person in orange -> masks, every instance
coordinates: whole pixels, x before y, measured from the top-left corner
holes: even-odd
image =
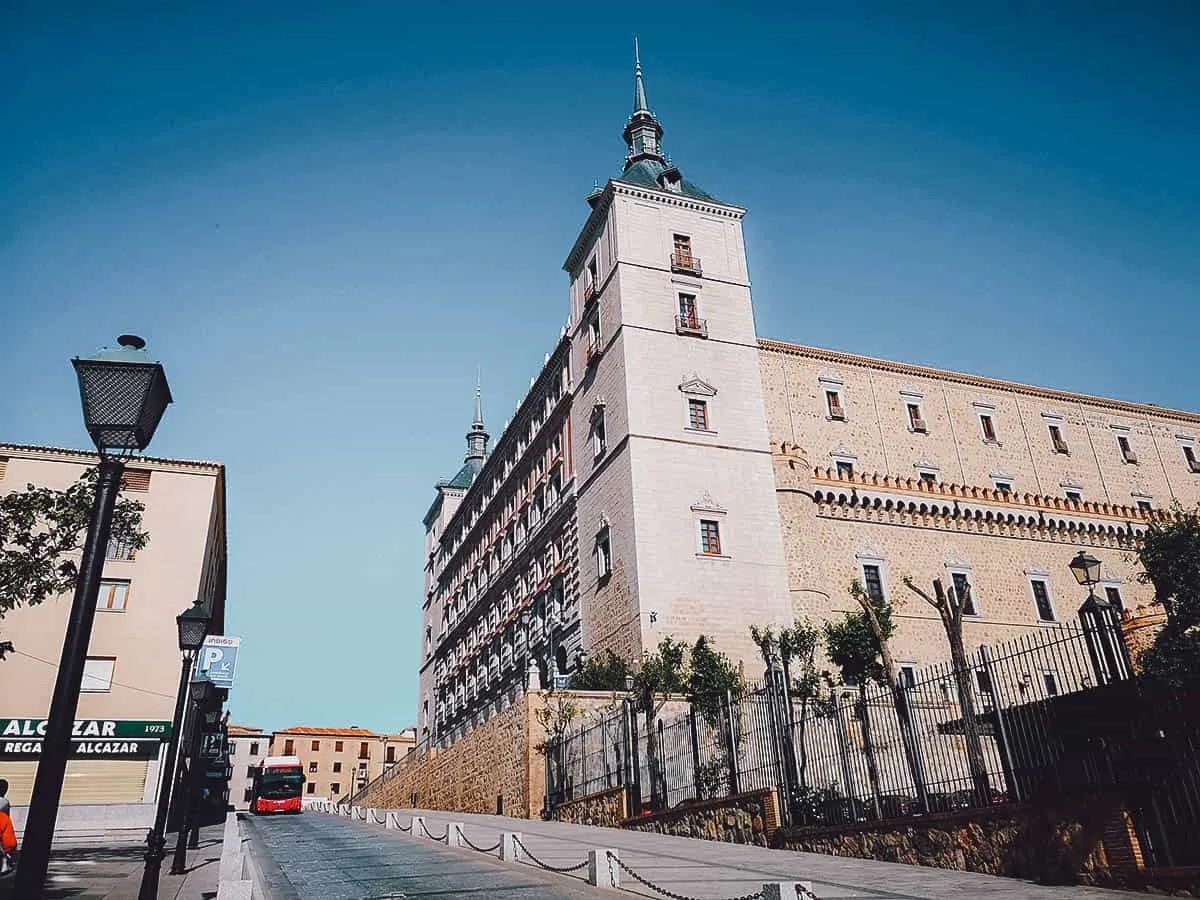
[[[9,855],[15,852],[17,848],[17,841],[10,813],[11,806],[6,796],[9,784],[6,779],[0,778],[0,874],[7,873],[10,869]]]

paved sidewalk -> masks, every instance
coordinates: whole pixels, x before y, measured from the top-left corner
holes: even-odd
[[[1020,880],[964,872],[698,840],[630,831],[484,815],[399,809],[401,825],[408,825],[412,814],[424,816],[433,834],[442,835],[449,821],[463,822],[467,838],[483,848],[495,843],[501,830],[521,832],[527,850],[544,862],[555,867],[571,866],[585,859],[587,848],[618,848],[621,861],[648,880],[675,893],[700,900],[717,900],[751,894],[767,881],[811,881],[819,900],[849,900],[853,898],[883,898],[900,900],[1130,900],[1130,892],[1085,887],[1041,886]],[[622,872],[622,888],[651,897],[662,897]],[[382,830],[383,825],[358,822],[356,828]]]
[[[111,843],[106,846],[73,846],[57,849],[52,853],[44,898],[53,900],[136,900],[144,867],[144,845],[125,840]],[[200,834],[199,848],[188,852],[185,875],[176,876],[168,875],[171,863],[170,851],[174,846],[174,835],[169,836],[168,855],[164,861],[159,884],[158,900],[210,900],[216,896],[224,825],[202,828]],[[13,878],[0,879],[0,899],[11,895]]]

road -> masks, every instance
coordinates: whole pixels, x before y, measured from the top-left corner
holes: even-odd
[[[546,873],[529,866],[501,863],[493,857],[467,850],[449,849],[427,838],[422,839],[308,811],[301,816],[247,817],[244,821],[253,854],[264,880],[268,900],[373,900],[432,897],[447,900],[458,898],[528,898],[532,900],[613,900],[613,893],[590,887],[577,879]]]
[[[407,825],[412,813],[425,816],[432,834],[442,835],[449,820],[463,823],[467,837],[480,846],[491,846],[501,829],[520,832],[526,850],[552,866],[570,866],[586,858],[588,848],[616,848],[622,862],[644,878],[679,895],[700,900],[720,900],[753,894],[766,882],[811,882],[819,900],[956,900],[985,897],[989,900],[1129,900],[1131,893],[1087,887],[1041,886],[1020,880],[973,873],[689,839],[655,834],[476,814],[398,810],[400,824]],[[372,824],[310,811],[295,820],[331,822],[341,827],[335,834],[354,833],[356,847],[365,850],[379,843],[385,858],[393,847],[431,846],[443,854],[464,855],[471,861],[484,855],[473,851],[443,849],[427,837],[416,838]],[[661,900],[661,896],[622,873],[622,889]],[[557,876],[556,884],[581,884],[574,876]],[[372,894],[341,893],[330,897],[378,897]],[[530,865],[508,865],[524,874]],[[623,896],[605,890],[608,900]]]

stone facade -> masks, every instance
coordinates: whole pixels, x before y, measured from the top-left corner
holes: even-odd
[[[627,820],[621,823],[621,827],[628,830],[642,831],[708,840],[768,846],[772,835],[778,829],[779,817],[774,790],[760,790],[711,801],[706,801],[685,805],[666,812]]]
[[[1133,839],[1119,801],[1097,797],[1069,808],[1057,809],[1029,806],[1018,806],[953,814],[941,814],[904,822],[822,829],[782,829],[774,835],[771,845],[775,848],[1026,878],[1048,883],[1108,885],[1137,884],[1141,877],[1131,843]]]
[[[557,821],[602,827],[617,827],[626,818],[627,808],[627,796],[625,787],[617,787],[598,792],[568,801],[557,806],[552,813],[552,818]]]

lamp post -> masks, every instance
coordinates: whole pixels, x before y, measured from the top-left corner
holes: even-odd
[[[1130,665],[1123,639],[1112,605],[1107,599],[1096,595],[1094,587],[1100,578],[1101,561],[1081,550],[1072,560],[1069,567],[1079,584],[1088,588],[1088,596],[1077,612],[1084,631],[1084,635],[1090,660],[1098,685],[1124,680],[1130,677]]]
[[[188,692],[195,707],[189,739],[189,761],[186,777],[180,779],[182,809],[170,874],[176,875],[185,874],[188,835],[195,817],[194,805],[201,769],[199,756],[206,709],[215,695],[215,686],[206,678],[193,678],[188,684]]]
[[[160,774],[160,784],[154,825],[148,835],[145,863],[138,900],[156,900],[162,861],[165,855],[165,827],[173,786],[176,782],[176,761],[184,713],[188,696],[188,678],[195,652],[202,646],[210,621],[209,616],[198,603],[177,617],[178,640],[182,661],[171,734]]]
[[[35,900],[42,897],[64,777],[72,745],[72,732],[92,629],[107,545],[124,466],[123,456],[147,447],[171,397],[163,368],[144,351],[145,341],[131,334],[118,337],[119,350],[104,349],[92,357],[72,360],[78,378],[85,425],[100,454],[99,476],[51,703],[23,838],[21,857],[14,884],[14,895],[21,900]]]

